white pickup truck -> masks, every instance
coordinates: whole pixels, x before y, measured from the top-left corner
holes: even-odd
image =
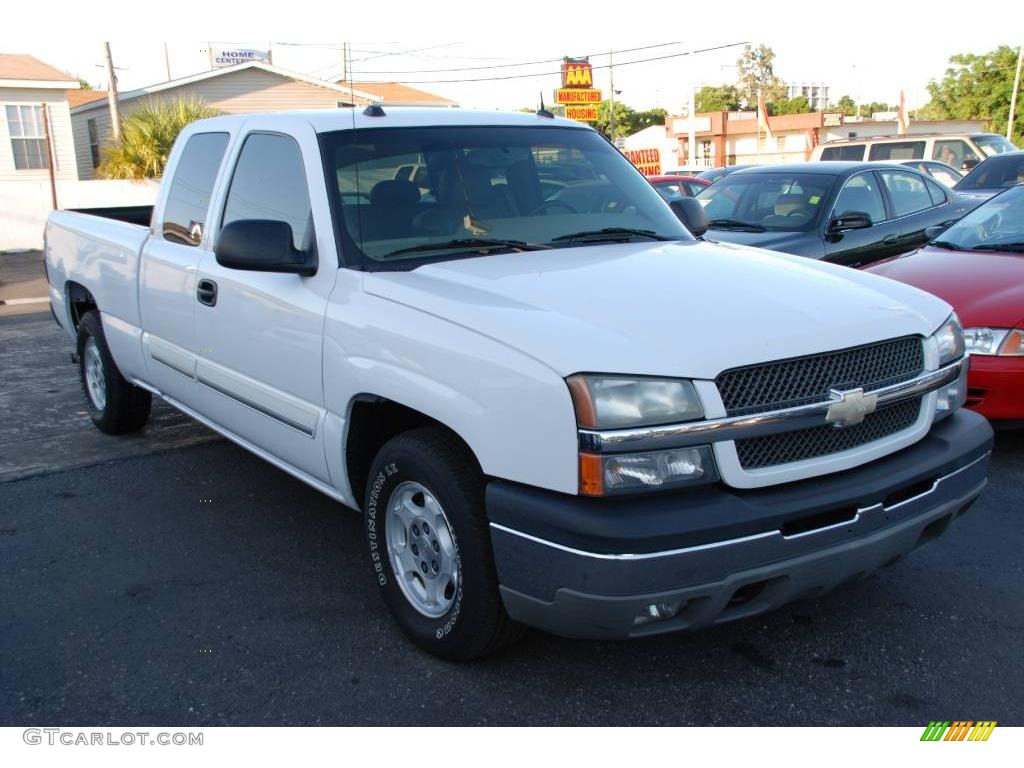
[[[993,433],[984,418],[963,409],[967,366],[960,327],[948,304],[915,288],[843,267],[701,239],[702,216],[690,203],[670,207],[622,155],[590,128],[546,115],[374,107],[358,110],[221,117],[194,123],[179,136],[153,210],[114,212],[149,226],[75,212],[53,212],[46,227],[46,259],[53,313],[77,347],[89,409],[98,428],[115,435],[144,428],[153,394],[364,516],[371,573],[398,624],[419,645],[450,660],[481,656],[508,644],[525,624],[573,637],[624,638],[705,626],[758,614],[801,596],[815,595],[885,565],[946,530],[985,486]]]

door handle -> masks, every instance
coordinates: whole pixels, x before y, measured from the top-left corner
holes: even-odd
[[[899,239],[899,235],[895,234],[891,234],[886,236],[882,239],[882,243],[887,244],[892,244],[896,243]]]
[[[211,307],[216,305],[217,297],[217,285],[213,280],[207,279],[199,279],[197,286],[197,300],[203,304]]]

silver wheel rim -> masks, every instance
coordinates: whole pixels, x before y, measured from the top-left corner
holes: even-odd
[[[105,410],[106,400],[105,378],[101,356],[95,338],[91,336],[86,342],[84,353],[85,379],[89,396],[95,408],[100,411]]]
[[[430,618],[440,618],[451,608],[457,596],[461,575],[459,552],[450,525],[442,507],[433,494],[419,482],[407,481],[398,485],[389,498],[386,530],[389,558],[394,576],[406,599],[421,614]]]

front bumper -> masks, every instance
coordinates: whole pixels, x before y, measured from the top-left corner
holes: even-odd
[[[967,407],[996,422],[1010,422],[1024,420],[1024,358],[971,355],[968,377],[968,396]]]
[[[766,612],[797,598],[819,594],[891,562],[946,530],[951,520],[967,509],[985,486],[993,431],[984,418],[963,409],[933,427],[929,434],[913,446],[853,470],[799,482],[747,491],[716,486],[676,493],[613,499],[591,499],[562,495],[498,481],[487,486],[487,506],[502,597],[512,619],[562,636],[594,638],[621,638],[702,627]],[[653,606],[662,606],[672,617],[637,622]]]

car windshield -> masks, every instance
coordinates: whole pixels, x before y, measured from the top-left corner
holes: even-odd
[[[954,188],[959,191],[977,189],[997,189],[1011,187],[1024,181],[1024,153],[1016,153],[1012,155],[1004,155],[987,159],[980,164],[963,178]]]
[[[323,155],[338,226],[339,246],[348,264],[366,269],[410,269],[422,263],[501,252],[577,246],[585,243],[693,239],[656,190],[625,158],[593,130],[561,127],[487,127],[411,127],[351,130],[321,134]]]
[[[804,231],[813,227],[819,216],[823,201],[835,182],[835,175],[776,172],[746,172],[727,175],[696,195],[703,207],[712,229],[750,229],[758,231]]]
[[[975,143],[987,157],[1017,149],[1008,139],[1003,136],[992,134],[990,135],[978,135],[972,137]]]
[[[932,242],[932,246],[954,250],[976,250],[1017,251],[1024,252],[1024,186],[1019,186],[1008,190],[987,201],[942,233]]]

